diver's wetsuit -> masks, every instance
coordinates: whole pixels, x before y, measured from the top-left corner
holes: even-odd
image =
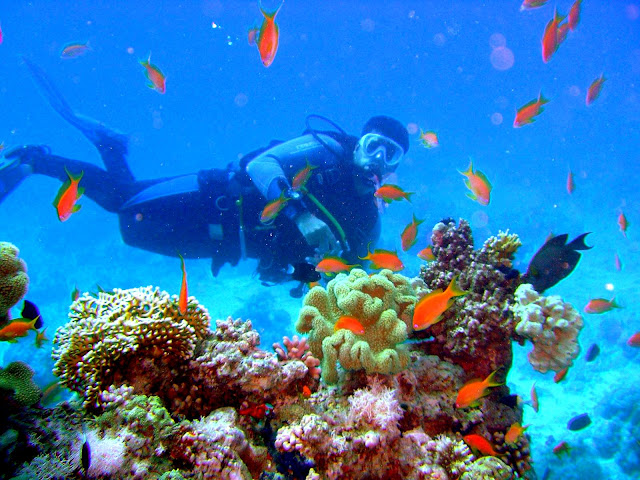
[[[85,188],[85,194],[107,210],[118,214],[123,238],[128,245],[171,256],[181,255],[193,258],[212,257],[212,274],[216,274],[224,263],[236,264],[244,253],[247,257],[260,259],[258,270],[263,280],[277,281],[285,279],[286,265],[293,265],[314,254],[314,248],[308,245],[292,219],[306,209],[329,225],[337,239],[341,239],[339,229],[305,193],[290,201],[271,224],[261,225],[260,216],[265,205],[289,186],[294,175],[309,163],[316,167],[305,187],[335,219],[343,229],[346,239],[343,256],[351,262],[366,254],[368,244],[379,237],[379,217],[373,195],[359,196],[355,193],[352,154],[357,138],[331,131],[308,134],[247,155],[236,165],[231,165],[226,169],[210,169],[184,176],[136,182],[126,166],[126,145],[121,145],[119,137],[104,136],[96,144],[108,169],[104,170],[94,165],[53,155],[37,147],[30,147],[34,152],[22,156],[22,161],[30,165],[35,173],[66,180],[65,168],[74,175],[85,172],[80,185]]]

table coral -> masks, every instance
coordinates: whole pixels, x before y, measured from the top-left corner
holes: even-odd
[[[409,357],[405,346],[400,344],[406,340],[415,304],[415,295],[408,278],[387,270],[371,275],[360,269],[353,269],[348,275],[340,274],[328,283],[326,290],[321,287],[314,287],[305,297],[296,327],[299,333],[309,333],[309,343],[312,353],[321,360],[322,378],[328,383],[336,383],[338,379],[337,362],[347,370],[363,369],[370,373],[376,372],[388,374],[396,373],[407,367]],[[357,318],[364,328],[363,335],[358,335],[344,328],[334,332],[334,325],[342,315]]]
[[[20,301],[27,292],[29,281],[25,262],[18,257],[19,251],[13,244],[6,242],[0,242],[0,325],[7,322],[9,318],[8,312],[11,307]]]
[[[552,370],[557,372],[572,365],[574,359],[578,356],[580,349],[577,339],[583,324],[582,317],[572,305],[562,301],[561,297],[555,295],[545,297],[536,292],[530,284],[522,284],[515,292],[516,304],[511,308],[518,322],[515,329],[517,334],[531,341],[535,347],[527,356],[534,369],[543,373]]]
[[[62,385],[85,396],[85,406],[95,405],[99,403],[98,393],[113,383],[122,383],[138,361],[145,363],[147,372],[152,370],[150,362],[165,372],[156,374],[154,380],[159,381],[173,365],[187,361],[193,354],[197,340],[207,335],[210,318],[207,310],[191,296],[185,315],[180,314],[176,298],[151,286],[126,290],[116,289],[112,292],[101,292],[95,297],[86,293],[71,305],[68,323],[57,330],[53,343],[54,374],[58,376]],[[137,382],[148,382],[150,378],[138,377]]]

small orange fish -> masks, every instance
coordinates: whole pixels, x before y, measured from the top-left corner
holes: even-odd
[[[260,221],[262,223],[267,223],[275,219],[279,213],[286,205],[290,198],[286,197],[284,188],[279,197],[269,202],[264,208],[261,214]]]
[[[640,332],[638,332],[634,334],[627,340],[627,345],[633,347],[640,347]]]
[[[617,271],[621,271],[623,266],[620,259],[618,254],[616,253],[614,257],[614,265]]]
[[[570,170],[567,177],[566,185],[567,193],[572,194],[575,189],[574,178],[573,174]]]
[[[75,287],[71,294],[71,298],[72,302],[75,302],[80,296],[80,292],[76,285]]]
[[[554,383],[558,383],[563,380],[566,376],[568,372],[569,369],[570,368],[566,367],[562,369],[555,373],[553,379]]]
[[[439,146],[439,141],[436,133],[432,131],[423,132],[421,129],[419,138],[421,142],[424,147],[429,149],[431,148],[435,148]]]
[[[150,63],[150,53],[148,59],[139,61],[139,62],[145,69],[145,73],[147,78],[150,82],[147,86],[152,89],[156,90],[159,94],[165,94],[166,90],[166,78],[163,74],[158,67]]]
[[[402,250],[406,251],[414,245],[417,241],[418,226],[425,221],[423,220],[418,220],[413,213],[413,219],[411,223],[406,226],[401,235],[401,242]]]
[[[317,168],[317,166],[312,166],[307,160],[306,166],[296,173],[293,178],[291,183],[293,191],[299,191],[303,189],[311,176],[312,170]]]
[[[530,101],[521,107],[516,111],[516,116],[514,120],[513,127],[518,128],[524,125],[533,123],[536,119],[533,119],[544,111],[543,105],[549,102],[549,100],[543,97],[542,92],[540,92],[538,98]]]
[[[497,370],[488,375],[486,379],[482,380],[473,380],[465,384],[459,391],[456,400],[456,408],[463,408],[471,406],[476,406],[481,398],[489,394],[488,388],[503,385],[503,383],[498,383],[493,380],[494,377],[497,372]]]
[[[625,215],[621,212],[618,217],[617,222],[620,229],[620,230],[625,238],[627,237],[626,232],[629,225],[629,223],[627,220]]]
[[[568,23],[564,23],[558,26],[557,35],[557,41],[558,47],[563,43],[566,38],[569,31],[569,25]]]
[[[304,385],[302,389],[302,396],[306,398],[309,398],[312,394],[311,390],[310,389],[307,385]]]
[[[278,26],[275,22],[275,18],[284,2],[281,3],[276,10],[272,12],[268,12],[264,10],[259,0],[259,8],[264,17],[262,24],[259,30],[256,28],[249,29],[248,38],[250,45],[257,45],[261,60],[265,67],[269,67],[272,63],[275,57],[278,48],[279,40],[279,30]]]
[[[544,31],[542,39],[542,56],[544,63],[547,63],[558,48],[558,40],[557,36],[558,28],[561,22],[566,17],[558,15],[557,8],[554,12],[554,16],[547,24]]]
[[[465,185],[471,191],[465,195],[469,198],[485,206],[489,204],[492,185],[484,174],[480,170],[473,171],[473,160],[470,158],[470,163],[468,168],[465,172],[459,171],[463,176],[467,177],[464,181]]]
[[[267,412],[274,408],[269,404],[264,403],[258,404],[250,403],[247,407],[239,409],[239,413],[242,415],[249,415],[257,419],[262,419],[266,417]]]
[[[525,10],[538,8],[544,5],[549,1],[547,0],[524,0],[520,7],[520,11],[524,11]]]
[[[23,337],[27,336],[28,332],[32,330],[38,331],[35,327],[38,318],[31,320],[20,318],[13,321],[7,325],[0,329],[0,341],[7,341],[11,342],[16,340],[15,339],[19,337]]]
[[[348,316],[341,316],[338,320],[334,325],[334,332],[335,332],[341,329],[345,329],[350,331],[357,335],[364,335],[365,331],[363,326],[360,321],[356,317]]]
[[[394,272],[398,272],[404,268],[404,265],[398,257],[396,252],[382,249],[377,249],[372,252],[368,251],[367,256],[358,258],[365,260],[369,260],[371,263],[371,268],[376,269],[388,269]]]
[[[553,447],[553,453],[557,456],[559,456],[563,454],[567,454],[570,452],[570,448],[569,444],[565,441],[560,441],[557,445]]]
[[[590,300],[584,308],[584,313],[595,314],[601,314],[610,311],[615,308],[622,308],[615,302],[615,298],[608,300],[601,298],[596,298]]]
[[[534,382],[531,388],[530,394],[531,396],[531,405],[535,412],[537,413],[539,410],[539,401],[536,389],[535,388],[535,382]]]
[[[576,0],[572,5],[569,11],[568,16],[568,26],[571,31],[575,30],[580,20],[580,16],[581,4],[582,0]]]
[[[53,203],[54,207],[56,208],[59,220],[62,222],[66,221],[72,214],[80,210],[81,205],[76,205],[77,200],[81,197],[84,192],[84,188],[80,188],[78,185],[83,176],[83,172],[81,172],[79,176],[75,177],[65,168],[65,171],[69,177],[69,178],[60,188]]]
[[[347,261],[339,257],[331,256],[326,256],[316,265],[315,269],[317,272],[324,273],[327,275],[332,275],[334,274],[351,270],[353,268],[360,266],[359,264],[355,264],[351,265],[347,263]]]
[[[185,315],[187,311],[188,297],[187,275],[185,265],[184,258],[179,253],[180,261],[181,259],[182,279],[181,286],[179,296],[178,307],[180,315]]]
[[[495,450],[492,444],[486,439],[482,436],[477,434],[471,434],[463,437],[463,439],[467,445],[473,449],[479,452],[483,455],[498,456],[499,454]]]
[[[439,322],[443,313],[453,304],[455,297],[467,294],[468,292],[461,289],[457,283],[458,276],[455,276],[445,291],[441,289],[436,289],[422,297],[415,306],[413,317],[413,327],[415,331],[423,330]]]
[[[405,199],[410,202],[410,198],[413,192],[406,192],[396,185],[390,184],[384,184],[375,191],[374,196],[381,199],[388,204],[395,200],[399,201]]]
[[[3,33],[0,25],[0,44],[2,44],[3,40]]]
[[[593,81],[589,87],[587,92],[585,102],[587,106],[590,106],[599,96],[601,92],[603,85],[606,80],[603,73],[598,78]]]
[[[520,437],[529,426],[530,425],[521,426],[519,422],[514,422],[511,426],[505,435],[505,441],[506,443],[514,445]]]
[[[44,330],[38,331],[36,329],[35,345],[37,348],[41,348],[44,342],[49,340],[45,335],[46,328],[42,329]]]
[[[83,55],[90,49],[89,42],[84,43],[76,43],[68,44],[62,49],[60,57],[66,59],[75,58]]]
[[[426,261],[435,261],[436,259],[435,255],[433,252],[433,247],[430,245],[418,252],[417,256],[422,259]]]

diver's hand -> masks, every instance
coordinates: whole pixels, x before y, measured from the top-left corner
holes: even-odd
[[[340,244],[327,224],[307,211],[295,218],[295,223],[309,245],[313,247],[318,247],[320,253],[336,254],[340,249]]]

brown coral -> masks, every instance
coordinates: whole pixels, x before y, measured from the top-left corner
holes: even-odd
[[[8,312],[11,307],[20,301],[27,292],[29,281],[25,262],[18,257],[19,251],[13,244],[6,242],[0,242],[0,325],[8,320]]]

